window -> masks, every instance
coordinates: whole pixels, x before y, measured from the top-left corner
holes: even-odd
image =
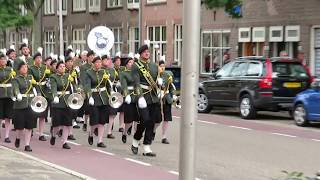
[[[86,0],[73,0],[73,11],[85,11],[86,9]]]
[[[129,52],[136,53],[138,52],[139,46],[139,28],[135,27],[131,27],[130,29],[129,27],[129,35],[128,40]]]
[[[100,0],[89,0],[89,12],[100,12]]]
[[[20,32],[18,33],[18,37],[19,47],[23,42],[22,43],[23,39],[26,39],[27,37],[27,33],[25,32]],[[30,45],[30,40],[29,43]]]
[[[16,45],[16,33],[14,32],[10,32],[9,37],[9,44],[12,45]]]
[[[68,45],[68,35],[67,31],[68,33],[67,29],[64,29],[63,31],[64,45],[64,49],[66,49]]]
[[[67,0],[62,0],[62,15],[67,15]],[[57,15],[59,15],[60,9],[59,10],[60,4],[59,6],[60,0],[58,0],[57,5]]]
[[[269,42],[282,42],[283,40],[283,26],[272,26],[270,27]]]
[[[116,28],[111,28],[111,29],[114,34],[114,45],[112,49],[111,50],[111,54],[114,55],[118,52],[121,52],[123,42],[122,41],[122,28],[118,27]]]
[[[107,0],[107,7],[110,8],[118,7],[122,7],[122,0]]]
[[[147,0],[147,4],[160,3],[165,2],[168,0]]]
[[[178,63],[176,64],[179,65],[181,64],[182,56],[182,25],[175,25],[175,37],[174,42],[175,40],[174,51],[174,63]]]
[[[46,31],[45,33],[44,46],[45,44],[44,49],[44,56],[46,57],[50,55],[51,52],[52,54],[55,50],[55,35],[54,31]]]
[[[239,28],[239,38],[238,42],[251,42],[251,28]]]
[[[286,26],[285,39],[286,37],[285,41],[288,42],[296,42],[300,41],[300,26]]]
[[[54,7],[55,1],[53,0],[45,0],[44,3],[44,14],[47,15],[54,14],[55,10]]]
[[[234,62],[231,62],[227,64],[220,69],[217,73],[216,77],[222,78],[224,77],[228,77],[232,68],[234,64]]]
[[[86,40],[85,29],[73,29],[72,34],[72,44],[74,49],[79,49],[81,51],[85,50],[86,42]]]
[[[127,8],[130,9],[139,9],[139,0],[127,0]]]
[[[262,64],[257,62],[250,62],[248,68],[246,75],[247,76],[260,76],[262,73]]]
[[[299,63],[284,63],[278,62],[276,63],[272,63],[272,68],[274,73],[277,77],[282,76],[296,77],[303,78],[308,78],[308,76],[305,68]]]
[[[161,56],[166,55],[166,42],[167,44],[166,37],[166,27],[164,26],[154,26],[152,27],[148,27],[148,37],[150,41],[150,49],[152,60],[155,62],[159,60]]]
[[[230,58],[229,50],[230,48],[230,30],[214,30],[210,31],[203,31],[202,33],[201,40],[202,38],[201,47],[201,73],[211,73],[217,68],[228,62]]]
[[[255,27],[251,30],[253,31],[253,35],[252,42],[264,42],[265,40],[265,27]]]
[[[230,76],[233,77],[237,77],[246,75],[247,69],[248,64],[245,62],[236,62],[231,71]]]

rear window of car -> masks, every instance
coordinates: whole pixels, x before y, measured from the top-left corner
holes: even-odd
[[[308,75],[306,69],[304,68],[302,64],[298,63],[279,62],[278,62],[273,62],[272,65],[273,72],[273,76],[279,77],[283,76],[294,77],[304,78],[308,78]]]

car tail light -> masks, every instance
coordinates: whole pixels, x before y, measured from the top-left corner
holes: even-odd
[[[270,60],[268,58],[266,61],[266,76],[262,78],[259,82],[259,87],[262,88],[272,88],[272,65]]]
[[[308,76],[310,77],[310,83],[314,82],[315,81],[315,77],[311,75],[311,74],[310,70],[308,66],[304,64],[302,64],[306,71]]]

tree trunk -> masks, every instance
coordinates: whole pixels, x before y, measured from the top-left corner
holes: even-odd
[[[42,29],[41,22],[42,24],[41,17],[41,13],[38,13],[38,15],[34,16],[34,19],[31,31],[32,35],[32,51],[35,53],[38,47],[42,47],[41,36],[42,32],[41,34],[41,27]]]

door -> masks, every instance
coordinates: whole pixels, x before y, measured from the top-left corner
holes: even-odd
[[[309,120],[320,120],[320,90],[318,89],[316,90],[311,90],[308,98],[308,103],[307,107],[309,115],[309,116],[311,119]]]
[[[248,64],[245,60],[245,62],[238,61],[240,62],[236,62],[233,67],[230,74],[231,79],[229,81],[227,85],[226,92],[227,96],[225,97],[224,98],[231,103],[235,104],[236,106],[238,103],[238,94],[242,87],[242,79],[246,79],[244,78],[247,73]]]

